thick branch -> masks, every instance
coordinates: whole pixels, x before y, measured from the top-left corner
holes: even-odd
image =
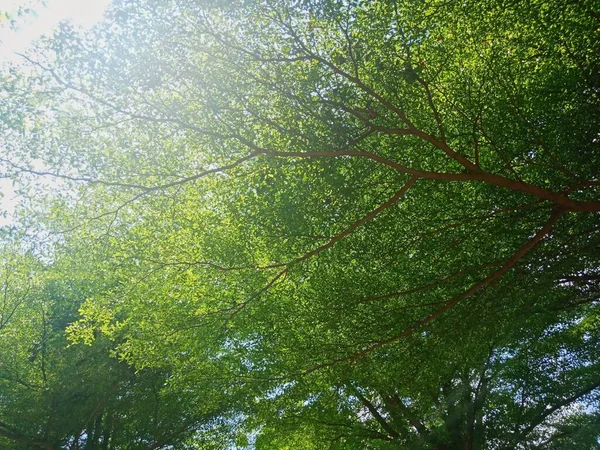
[[[407,419],[410,424],[423,438],[428,439],[429,435],[429,431],[422,421],[415,416],[412,412],[396,394],[386,397],[384,397],[384,401],[392,408],[397,410]]]
[[[531,184],[484,172],[479,169],[475,172],[450,173],[446,172],[429,172],[410,168],[381,156],[367,151],[348,149],[336,151],[290,152],[271,152],[265,149],[261,152],[267,156],[280,157],[297,157],[301,158],[320,157],[337,157],[350,156],[363,157],[385,165],[402,173],[414,175],[420,178],[447,181],[478,181],[531,195],[551,202],[564,209],[575,212],[600,212],[600,201],[588,201],[572,200],[568,196]],[[436,141],[442,146],[447,145],[428,135],[428,139]]]
[[[354,394],[369,411],[370,413],[386,432],[392,437],[396,439],[400,438],[399,433],[395,431],[393,427],[383,418],[375,406],[367,399],[356,389],[353,389]]]
[[[15,442],[21,443],[33,448],[41,448],[45,449],[52,450],[56,447],[52,443],[43,440],[31,439],[25,436],[19,432],[11,429],[6,423],[0,422],[0,436]]]
[[[346,237],[356,230],[356,229],[370,221],[386,209],[396,204],[416,182],[419,177],[413,177],[389,199],[378,207],[363,217],[352,224],[347,228],[336,235],[324,245],[318,247],[286,264],[285,265],[295,264],[305,261],[334,246],[338,242]],[[271,266],[267,266],[267,268],[282,266],[284,264],[276,264]]]
[[[376,296],[371,296],[361,299],[360,303],[368,303],[380,300],[384,300],[403,296],[431,289],[440,285],[451,281],[468,273],[485,268],[496,266],[503,261],[497,260],[475,266],[473,266],[453,273],[445,277],[424,285],[409,289]],[[431,304],[438,304],[441,302],[435,302]]]
[[[463,300],[471,296],[482,289],[497,281],[512,268],[549,233],[556,221],[562,216],[563,212],[555,209],[546,223],[530,240],[515,252],[512,257],[507,260],[503,266],[478,283],[474,285],[462,294],[448,301],[440,308],[426,317],[416,322],[407,328],[393,336],[384,340],[380,341],[357,354],[357,356],[361,356],[385,345],[396,341],[411,334],[420,327],[434,320]]]
[[[553,211],[549,219],[539,231],[525,244],[521,247],[497,270],[461,294],[449,300],[441,307],[427,316],[415,322],[406,328],[392,336],[377,342],[359,351],[347,356],[315,366],[305,371],[305,373],[311,373],[323,368],[332,366],[338,363],[346,361],[352,361],[363,357],[384,346],[395,342],[410,335],[424,325],[432,322],[462,301],[497,281],[510,270],[531,250],[545,237],[549,234],[553,226],[564,213],[564,211],[558,209]]]
[[[525,429],[521,431],[520,436],[523,438],[529,433],[544,422],[547,417],[548,417],[558,410],[576,401],[596,389],[600,387],[600,379],[597,379],[591,384],[583,388],[571,396],[545,408],[541,414],[531,421],[529,425]]]

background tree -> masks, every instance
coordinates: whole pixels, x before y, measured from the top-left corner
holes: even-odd
[[[0,445],[6,449],[63,449],[158,448],[183,444],[193,435],[199,444],[209,439],[215,445],[226,445],[227,439],[216,434],[231,427],[234,421],[227,422],[227,411],[222,404],[216,406],[205,397],[202,405],[188,404],[194,397],[179,383],[169,384],[170,373],[152,369],[138,370],[114,357],[114,344],[99,336],[91,347],[84,345],[73,346],[67,341],[65,328],[78,317],[77,310],[84,300],[82,296],[110,288],[110,279],[73,267],[69,269],[57,261],[49,265],[41,263],[38,258],[24,250],[24,244],[5,233],[1,259],[2,299],[0,303],[0,356]],[[218,416],[223,423],[211,420]]]

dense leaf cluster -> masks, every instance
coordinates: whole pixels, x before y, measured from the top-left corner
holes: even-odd
[[[124,0],[115,2],[103,23],[85,34],[66,24],[24,56],[23,66],[7,68],[0,79],[2,169],[25,193],[17,222],[3,231],[0,310],[0,441],[1,448],[94,449],[180,448],[335,449],[427,449],[438,450],[599,448],[600,352],[600,147],[600,12],[594,2],[515,1],[252,1]]]

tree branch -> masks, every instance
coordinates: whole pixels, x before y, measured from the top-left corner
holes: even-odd
[[[401,331],[387,338],[374,343],[359,351],[341,358],[317,365],[304,371],[305,375],[324,368],[329,367],[342,362],[356,360],[363,357],[384,346],[395,342],[410,335],[423,326],[433,321],[465,299],[499,280],[505,274],[511,269],[550,232],[553,226],[565,212],[559,209],[554,209],[548,220],[540,230],[525,244],[521,247],[497,270],[479,282],[475,284],[465,292],[449,300],[441,307],[427,316],[415,322]]]

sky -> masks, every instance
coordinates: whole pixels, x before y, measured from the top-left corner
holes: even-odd
[[[0,64],[4,64],[9,61],[18,61],[19,57],[16,53],[22,53],[39,37],[50,34],[56,25],[63,20],[70,20],[77,26],[88,28],[99,22],[111,0],[45,0],[42,4],[42,0],[0,0],[0,13],[15,13],[20,6],[30,6],[36,13],[28,15],[26,19],[17,18],[19,26],[17,30],[11,30],[4,15],[0,15]],[[0,178],[0,226],[12,223],[11,216],[18,201],[18,196],[9,179]]]

